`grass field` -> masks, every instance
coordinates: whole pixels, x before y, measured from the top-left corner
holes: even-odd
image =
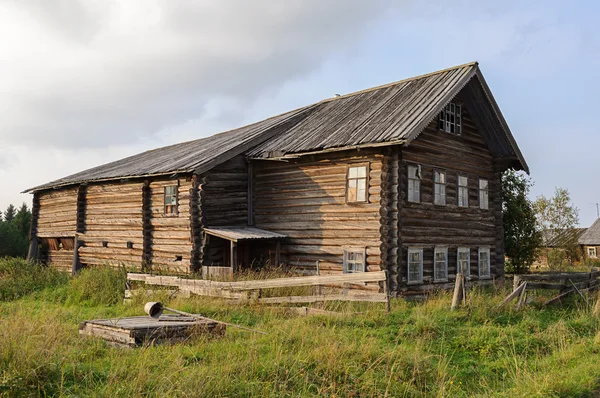
[[[199,336],[184,344],[133,349],[113,348],[100,340],[78,336],[78,322],[92,318],[143,315],[143,297],[130,304],[122,304],[124,272],[101,268],[87,270],[74,279],[16,260],[0,260],[0,396],[85,396],[114,397],[145,396],[320,396],[353,397],[385,396],[394,397],[431,396],[593,396],[600,387],[600,322],[591,312],[595,299],[588,305],[574,298],[564,306],[545,308],[535,303],[520,311],[496,308],[506,291],[473,291],[467,308],[450,312],[450,293],[438,295],[421,304],[393,300],[391,314],[385,312],[382,305],[334,304],[327,307],[342,314],[334,316],[293,316],[276,309],[253,306],[242,306],[200,298],[167,300],[172,307],[267,331],[268,335],[255,334],[230,328],[222,338],[208,339]]]

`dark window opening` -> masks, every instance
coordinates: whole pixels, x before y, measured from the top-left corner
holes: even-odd
[[[182,261],[182,256],[178,255],[180,256],[176,256],[175,258],[175,261]]]
[[[129,249],[133,249],[133,242],[129,241],[127,243],[127,248]]]
[[[103,241],[102,243],[102,247],[106,248],[108,247],[108,243],[107,241]]]

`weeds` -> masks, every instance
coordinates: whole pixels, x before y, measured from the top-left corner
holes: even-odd
[[[143,300],[153,297],[137,298],[129,305],[121,303],[125,271],[99,268],[84,271],[75,279],[19,290],[12,287],[11,301],[0,302],[0,396],[208,396],[326,396],[337,397],[372,396],[592,396],[600,386],[600,325],[592,310],[595,298],[590,297],[591,305],[580,305],[579,297],[572,297],[565,307],[548,308],[530,305],[519,311],[509,308],[498,309],[504,290],[472,290],[466,307],[450,312],[451,294],[440,292],[422,304],[393,299],[391,314],[380,311],[382,306],[369,303],[326,303],[325,308],[338,311],[341,315],[301,317],[263,306],[239,305],[203,297],[185,299],[171,298],[163,291],[153,298],[163,300],[168,306],[267,331],[267,337],[230,328],[222,338],[210,339],[198,336],[183,344],[126,350],[109,347],[103,340],[78,337],[78,323],[87,319],[141,315]],[[2,271],[0,288],[4,289],[6,275],[13,275]],[[16,265],[1,264],[3,270]]]

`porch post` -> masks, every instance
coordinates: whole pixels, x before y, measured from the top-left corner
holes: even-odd
[[[276,262],[275,266],[278,267],[280,266],[280,258],[281,244],[280,240],[277,240],[276,244],[275,259]]]
[[[237,242],[233,241],[230,241],[230,262],[232,267],[232,271],[235,273],[237,270]]]

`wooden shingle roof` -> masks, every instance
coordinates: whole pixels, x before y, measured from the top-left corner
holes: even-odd
[[[235,156],[244,153],[249,158],[267,158],[294,157],[313,152],[398,144],[407,145],[439,114],[440,110],[460,93],[471,106],[470,113],[476,115],[483,136],[495,157],[505,159],[513,167],[528,171],[528,167],[480,71],[477,62],[473,62],[444,70],[329,99],[243,127],[209,137],[149,151],[100,166],[27,190],[29,192],[69,185],[96,181],[181,173],[193,173],[200,174]]]
[[[596,245],[600,246],[600,218],[598,218],[579,238],[579,244],[582,245],[594,246]]]

